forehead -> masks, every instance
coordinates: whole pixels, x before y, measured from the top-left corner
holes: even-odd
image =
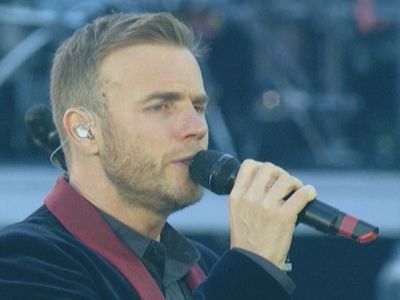
[[[107,90],[133,88],[143,92],[147,89],[162,88],[175,88],[203,89],[203,84],[200,69],[198,64],[191,52],[187,49],[175,46],[165,45],[136,45],[119,49],[112,52],[106,56],[100,65],[100,80]]]

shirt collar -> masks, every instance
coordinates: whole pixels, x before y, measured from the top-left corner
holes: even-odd
[[[161,233],[160,242],[151,239],[141,234],[104,212],[98,209],[100,214],[111,227],[115,233],[128,247],[132,251],[142,260],[147,253],[155,248],[164,249],[165,257],[164,274],[162,275],[162,279],[164,286],[168,286],[169,284],[182,278],[200,259],[200,253],[189,241],[173,228],[170,224],[166,223]]]

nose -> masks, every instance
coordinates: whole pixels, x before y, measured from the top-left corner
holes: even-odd
[[[198,112],[191,102],[189,105],[185,105],[180,112],[176,120],[176,137],[181,140],[190,139],[196,139],[200,140],[207,136],[208,132],[208,128],[204,112]]]

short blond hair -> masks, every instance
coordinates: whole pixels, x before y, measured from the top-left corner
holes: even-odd
[[[64,41],[55,53],[51,74],[50,89],[50,94],[53,118],[61,140],[66,140],[66,133],[63,127],[63,117],[67,109],[71,107],[85,107],[88,111],[96,113],[100,116],[105,116],[106,100],[102,95],[98,72],[99,66],[104,58],[111,52],[116,49],[128,46],[142,44],[151,44],[174,45],[189,49],[195,57],[199,57],[202,51],[199,42],[194,36],[193,32],[181,22],[168,13],[157,13],[131,14],[117,13],[98,18],[75,32],[71,37]],[[64,151],[68,164],[69,156],[69,147],[65,144]]]

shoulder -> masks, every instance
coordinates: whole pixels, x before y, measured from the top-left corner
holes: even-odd
[[[41,208],[24,221],[8,226],[0,231],[0,299],[3,295],[15,299],[43,299],[48,296],[54,298],[60,297],[86,299],[96,298],[95,290],[90,276],[86,276],[87,272],[83,259],[87,253],[75,243],[66,231],[62,232],[62,228],[46,213],[46,209]]]
[[[41,265],[41,267],[49,267],[61,264],[65,264],[72,268],[78,268],[78,263],[76,258],[80,255],[74,255],[80,252],[85,252],[84,247],[66,231],[58,221],[49,213],[45,207],[42,207],[24,221],[6,227],[0,231],[0,269],[5,269],[17,261],[21,268],[36,270]]]
[[[0,231],[0,299],[101,299],[138,299],[137,294],[120,272],[111,265],[106,259],[70,234],[47,209],[42,207],[24,221],[9,226]]]
[[[35,245],[41,245],[49,247],[53,244],[60,243],[69,239],[72,241],[72,237],[49,211],[44,205],[35,212],[24,220],[20,222],[10,225],[0,230],[0,251],[5,251],[12,246],[18,246],[18,251],[23,251],[23,246],[29,246],[30,249]]]

